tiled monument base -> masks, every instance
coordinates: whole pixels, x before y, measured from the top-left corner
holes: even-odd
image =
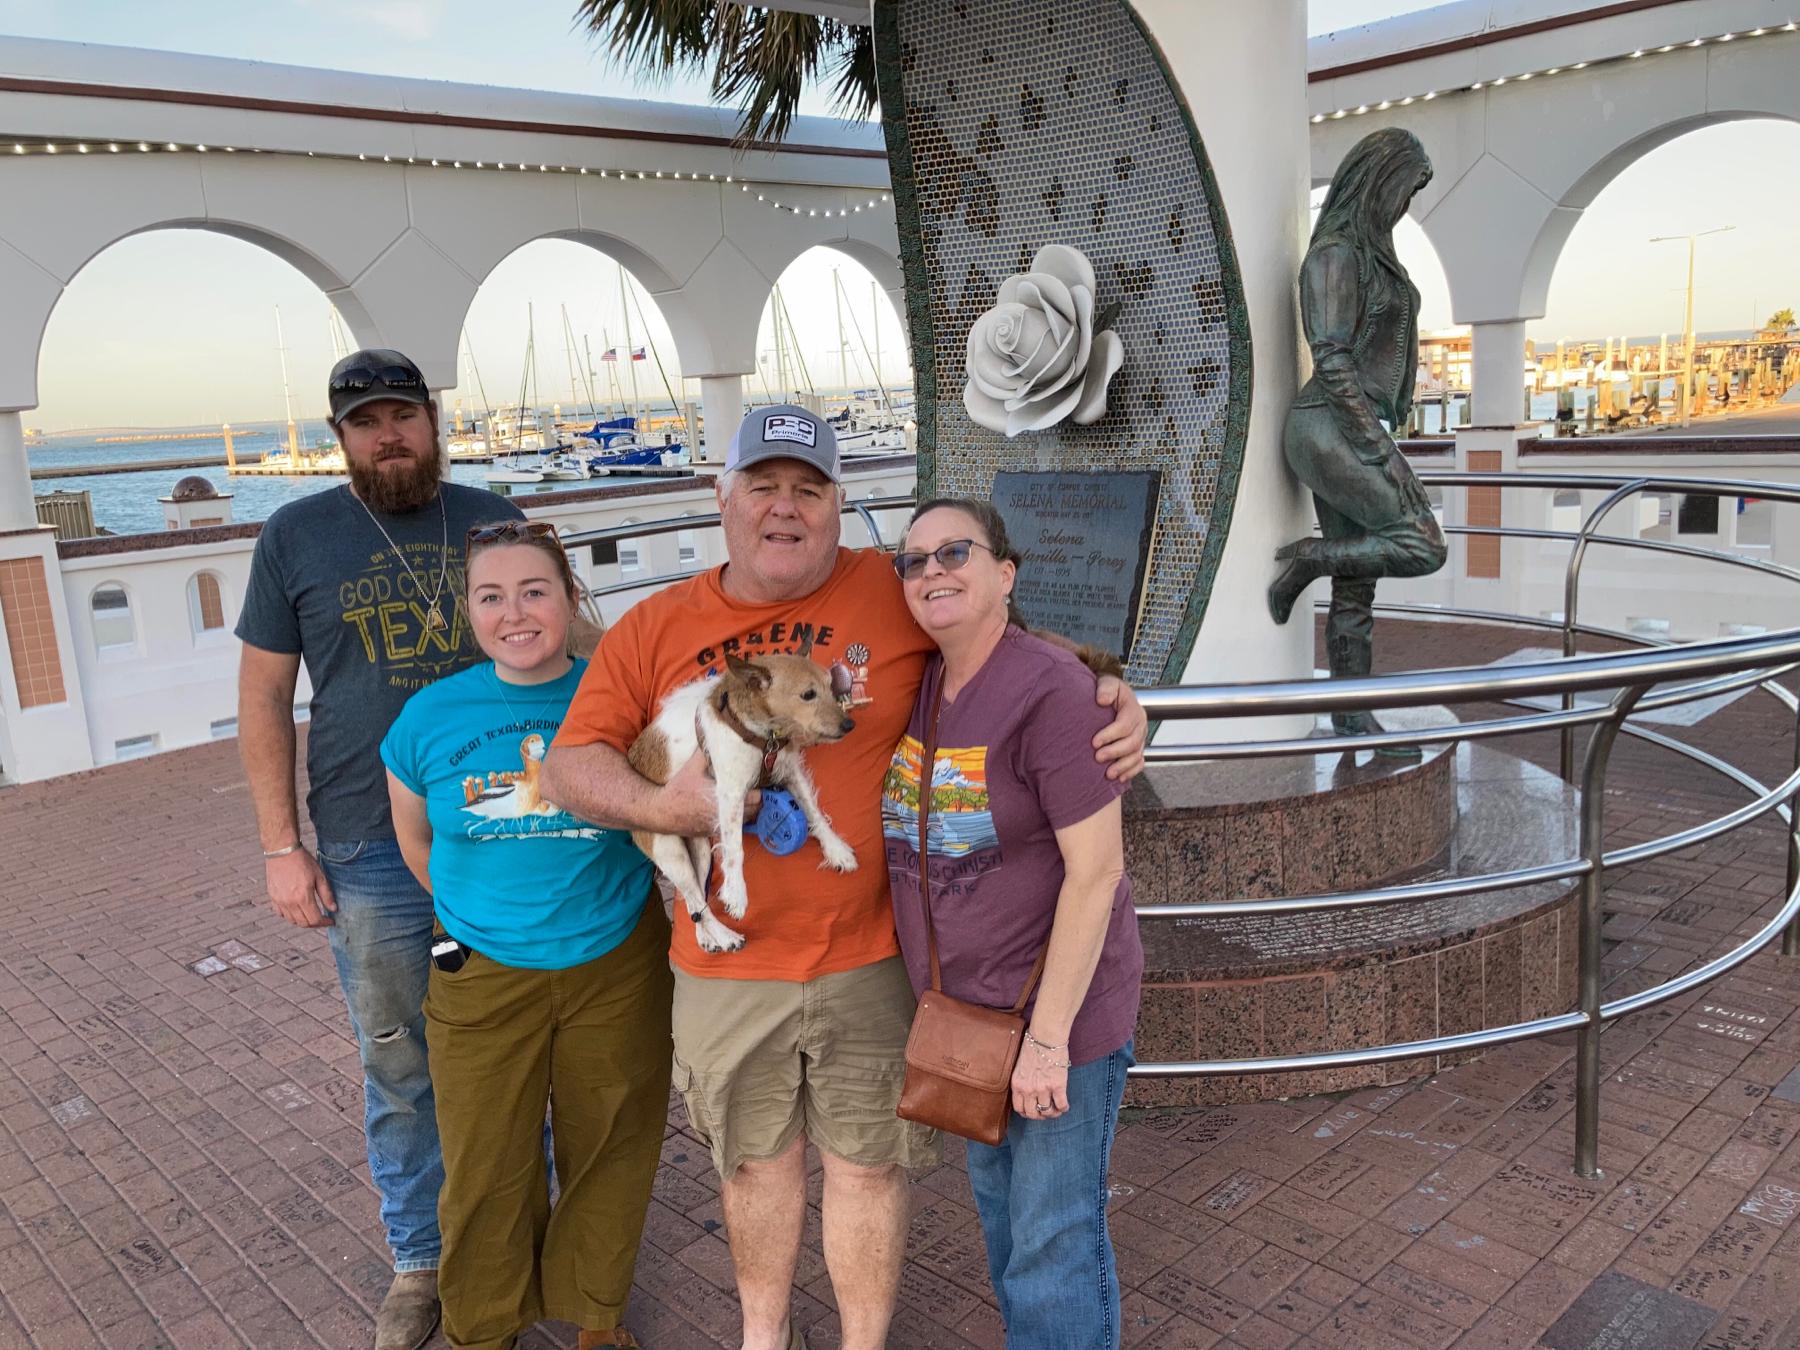
[[[1575,1004],[1576,891],[1566,882],[1479,895],[1267,916],[1141,920],[1147,968],[1135,1050],[1140,1063],[1243,1058],[1369,1047],[1498,1026],[1566,1010]],[[1365,889],[1391,882],[1484,874],[1566,859],[1576,854],[1577,794],[1553,775],[1480,743],[1429,749],[1421,760],[1342,763],[1339,755],[1152,767],[1126,799],[1126,855],[1138,904],[1150,905]],[[1132,1079],[1128,1105],[1202,1105],[1286,1097],[1403,1081],[1436,1071],[1435,1058],[1347,1069],[1255,1075]]]

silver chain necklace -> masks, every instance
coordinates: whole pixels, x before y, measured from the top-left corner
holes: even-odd
[[[524,719],[513,705],[507,692],[507,682],[499,675],[499,662],[491,662],[492,674],[496,685],[514,723],[523,726]],[[541,714],[543,710],[552,700],[541,700],[536,710]],[[555,681],[548,681],[544,683],[555,683]]]
[[[448,550],[447,513],[440,488],[436,495],[440,509],[442,532],[440,572],[437,585],[429,599],[424,618],[426,629],[434,631],[446,629],[447,623],[439,604],[447,582]],[[352,496],[362,507],[412,581],[420,598],[425,598],[423,584],[400,549],[365,502],[352,491]]]

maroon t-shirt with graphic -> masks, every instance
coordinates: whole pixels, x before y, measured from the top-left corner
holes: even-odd
[[[1012,627],[974,677],[941,711],[927,826],[932,905],[944,991],[966,1002],[1010,1009],[1049,935],[1065,873],[1055,831],[1086,819],[1124,793],[1095,760],[1091,739],[1112,719],[1112,710],[1096,704],[1094,677],[1072,653]],[[932,657],[907,733],[896,747],[883,789],[883,830],[898,933],[915,992],[930,984],[926,935],[918,888],[918,811],[923,744],[943,676],[942,657]],[[1144,959],[1127,878],[1116,887],[1102,953],[1070,1038],[1070,1058],[1078,1065],[1120,1049],[1134,1033]]]

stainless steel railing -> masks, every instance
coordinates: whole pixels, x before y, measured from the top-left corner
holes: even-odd
[[[1154,763],[1343,752],[1557,731],[1563,778],[1581,785],[1578,849],[1570,858],[1501,872],[1327,894],[1139,906],[1140,921],[1351,909],[1481,894],[1551,881],[1579,883],[1578,1008],[1566,1013],[1468,1033],[1355,1049],[1245,1059],[1140,1063],[1135,1076],[1174,1077],[1317,1070],[1368,1065],[1479,1049],[1566,1031],[1577,1032],[1575,1171],[1597,1176],[1601,1032],[1606,1023],[1687,993],[1747,961],[1780,934],[1785,954],[1800,954],[1800,842],[1792,801],[1800,789],[1800,721],[1796,724],[1794,772],[1773,787],[1704,751],[1630,721],[1635,713],[1747,689],[1763,692],[1800,719],[1800,700],[1777,681],[1800,666],[1800,629],[1706,642],[1672,644],[1582,623],[1577,610],[1582,564],[1594,546],[1634,548],[1751,570],[1800,583],[1800,570],[1684,544],[1597,533],[1616,505],[1644,491],[1800,503],[1800,487],[1747,480],[1536,473],[1425,472],[1420,481],[1440,488],[1583,489],[1608,493],[1575,532],[1508,526],[1449,525],[1448,533],[1570,543],[1563,617],[1553,620],[1464,608],[1382,603],[1382,612],[1528,626],[1561,631],[1564,659],[1499,668],[1439,669],[1343,680],[1311,680],[1144,689],[1138,695],[1153,720],[1208,719],[1439,705],[1501,704],[1529,711],[1418,731],[1151,747],[1146,757]],[[1778,913],[1749,938],[1694,971],[1609,1003],[1601,1001],[1602,902],[1607,871],[1692,847],[1772,813],[1783,821],[1789,838],[1786,895]],[[1751,801],[1708,822],[1609,853],[1602,842],[1605,782],[1613,750],[1621,734],[1633,736],[1720,774],[1751,793]],[[720,523],[713,514],[641,523],[569,535],[568,545],[637,538]],[[906,507],[909,498],[889,497],[844,506],[859,516],[873,545],[886,547],[873,511]],[[1576,656],[1581,636],[1618,640],[1645,650]],[[597,596],[662,585],[678,578],[663,575],[602,587]],[[1603,707],[1576,707],[1576,693],[1613,691]],[[1578,767],[1574,732],[1593,728]],[[1557,697],[1559,710],[1536,709],[1529,700]]]
[[[1449,704],[1496,703],[1529,706],[1526,699],[1557,696],[1562,709],[1373,737],[1324,737],[1201,746],[1153,747],[1148,757],[1159,762],[1337,751],[1501,736],[1553,729],[1559,733],[1564,778],[1581,781],[1579,848],[1571,859],[1498,873],[1328,895],[1138,907],[1141,920],[1337,909],[1467,895],[1562,879],[1579,881],[1578,1010],[1471,1033],[1351,1050],[1239,1060],[1140,1064],[1133,1072],[1156,1077],[1317,1070],[1455,1053],[1571,1030],[1577,1031],[1576,1171],[1597,1176],[1601,1030],[1607,1022],[1679,996],[1732,970],[1781,935],[1787,955],[1800,946],[1800,847],[1792,801],[1800,787],[1800,726],[1796,727],[1795,771],[1773,788],[1702,750],[1628,721],[1633,713],[1747,688],[1761,689],[1793,715],[1800,714],[1800,700],[1775,681],[1800,665],[1800,629],[1703,643],[1665,644],[1580,623],[1577,608],[1581,566],[1591,546],[1634,547],[1742,567],[1800,582],[1795,569],[1686,545],[1595,533],[1615,505],[1642,491],[1759,498],[1787,504],[1800,503],[1800,491],[1785,485],[1737,480],[1516,473],[1488,474],[1426,472],[1419,476],[1428,486],[1609,490],[1576,532],[1507,527],[1450,526],[1450,532],[1570,542],[1564,613],[1560,622],[1441,606],[1381,605],[1383,611],[1557,628],[1563,635],[1564,660],[1508,667],[1422,671],[1360,679],[1146,690],[1139,695],[1153,718],[1208,718]],[[1749,938],[1694,971],[1609,1003],[1601,998],[1601,908],[1607,869],[1660,857],[1716,837],[1773,811],[1788,827],[1787,893],[1778,913]],[[1722,774],[1754,794],[1750,803],[1698,826],[1608,854],[1602,844],[1606,772],[1619,734],[1633,735]],[[1576,639],[1584,634],[1622,640],[1651,650],[1576,657]],[[1605,707],[1578,709],[1573,695],[1594,689],[1615,691]],[[1584,724],[1595,728],[1577,773],[1573,732]],[[1693,682],[1646,697],[1653,686],[1686,679]]]

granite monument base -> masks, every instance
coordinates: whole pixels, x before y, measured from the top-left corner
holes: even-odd
[[[1140,920],[1147,961],[1135,1050],[1141,1063],[1260,1057],[1370,1047],[1494,1027],[1568,1010],[1576,1000],[1577,889],[1560,881],[1473,896],[1283,914]],[[1320,894],[1452,876],[1473,876],[1565,859],[1577,852],[1578,793],[1554,776],[1483,742],[1429,747],[1413,762],[1329,755],[1152,766],[1125,799],[1126,862],[1139,905]],[[1437,1071],[1436,1057],[1342,1069],[1184,1078],[1133,1078],[1126,1105],[1214,1105],[1398,1083]],[[1383,719],[1399,727],[1449,719],[1443,710]]]

